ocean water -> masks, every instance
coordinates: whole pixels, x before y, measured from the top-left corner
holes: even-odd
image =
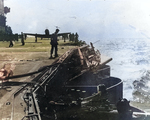
[[[134,89],[133,85],[133,81],[138,80],[140,80],[142,76],[144,76],[147,71],[150,70],[150,39],[142,39],[144,38],[138,39],[133,38],[127,39],[122,39],[116,38],[118,39],[104,39],[100,40],[93,45],[100,51],[100,53],[112,58],[114,59],[112,61],[107,64],[111,66],[111,76],[116,77],[117,77],[123,80],[123,97],[128,99],[131,100],[133,99],[133,95],[132,94]]]

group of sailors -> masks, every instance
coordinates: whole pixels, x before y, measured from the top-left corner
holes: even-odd
[[[75,34],[73,33],[71,34],[69,34],[69,40],[76,43],[80,40],[78,40],[79,36],[76,32]]]

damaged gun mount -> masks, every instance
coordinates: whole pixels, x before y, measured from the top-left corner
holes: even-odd
[[[73,112],[65,115],[63,111],[70,109],[73,111],[74,106],[77,106],[83,109],[82,105],[88,105],[86,106],[98,104],[100,106],[104,105],[106,107],[99,107],[106,111],[111,109],[110,103],[113,104],[120,98],[122,98],[122,82],[119,78],[110,77],[110,67],[105,64],[112,60],[111,58],[107,59],[101,59],[101,55],[99,51],[95,51],[92,42],[91,47],[87,45],[85,46],[75,48],[68,51],[57,59],[52,65],[45,67],[42,71],[37,77],[32,80],[30,84],[26,84],[19,89],[14,95],[13,107],[13,111],[12,118],[14,119],[18,118],[17,114],[20,114],[20,118],[24,120],[28,119],[43,120],[50,119],[54,120],[59,118],[59,119],[68,117],[73,120],[72,115],[76,113]],[[25,106],[22,108],[22,112],[17,110],[14,106],[20,105]],[[15,101],[18,101],[19,96],[24,99],[20,103]],[[114,88],[113,85],[117,85]],[[97,102],[93,101],[97,100]]]

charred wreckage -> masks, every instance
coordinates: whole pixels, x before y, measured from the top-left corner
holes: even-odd
[[[32,74],[39,73],[31,82],[25,83],[14,93],[13,98],[11,120],[17,120],[18,118],[22,120],[84,120],[100,119],[103,120],[133,120],[131,119],[140,120],[148,120],[148,119],[144,112],[140,110],[129,105],[129,101],[123,98],[123,83],[121,79],[110,76],[110,65],[105,65],[113,59],[102,56],[98,50],[96,52],[92,44],[91,42],[91,46],[87,45],[81,47],[77,47],[68,51],[61,56],[57,59],[51,65],[42,67],[38,71],[26,74],[19,76],[13,76],[9,78],[14,78],[27,76]],[[11,83],[9,82],[4,82],[3,85],[4,86]],[[133,115],[138,115],[136,117]]]

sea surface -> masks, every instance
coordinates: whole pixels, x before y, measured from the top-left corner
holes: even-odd
[[[94,45],[100,52],[100,53],[112,58],[114,59],[112,61],[108,63],[111,67],[111,76],[116,77],[117,77],[123,80],[123,97],[128,99],[129,100],[133,100],[133,96],[132,94],[134,89],[133,85],[133,81],[138,80],[140,80],[142,76],[146,76],[145,75],[150,68],[150,39],[146,39],[140,38],[142,39],[136,38],[138,39],[133,38],[125,39],[118,38],[114,39],[102,39],[94,43]],[[149,86],[150,88],[150,85],[148,85]]]

